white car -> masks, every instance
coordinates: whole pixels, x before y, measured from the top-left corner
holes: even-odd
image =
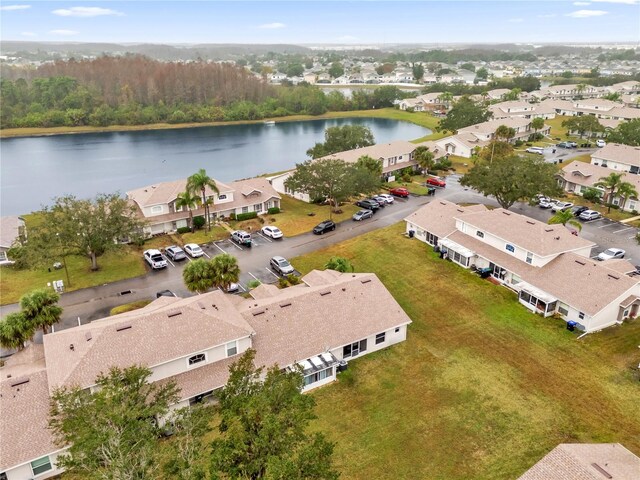
[[[578,217],[579,219],[587,221],[595,220],[601,218],[602,215],[598,211],[590,210],[584,210]]]
[[[152,269],[161,269],[167,267],[167,262],[159,250],[155,249],[151,249],[144,251],[143,255],[145,259]]]
[[[376,197],[378,197],[384,199],[384,200],[387,204],[391,204],[394,203],[394,198],[392,195],[386,194],[381,194]]]
[[[274,226],[264,226],[261,230],[262,234],[266,236],[274,239],[278,239],[283,237],[283,234],[280,229]]]
[[[184,246],[184,250],[193,258],[197,258],[203,256],[204,252],[201,247],[197,244],[193,243],[189,243]]]
[[[565,202],[559,201],[552,205],[551,210],[553,212],[564,211],[572,207],[573,203],[569,202]]]
[[[597,260],[601,261],[608,260],[616,258],[624,258],[625,250],[617,248],[610,248],[600,253],[597,257]]]
[[[596,146],[600,148],[606,146],[606,142],[604,140],[600,139],[599,138],[596,142]]]

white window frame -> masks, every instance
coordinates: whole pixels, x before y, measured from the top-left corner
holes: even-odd
[[[205,363],[207,362],[208,358],[207,352],[200,352],[190,356],[186,358],[188,368],[192,368],[200,364]],[[205,356],[204,357],[204,358],[193,363],[191,363],[191,359],[192,359],[201,355]]]
[[[161,205],[155,205],[150,208],[151,215],[152,214],[161,214],[163,211],[163,206]]]
[[[580,320],[583,320],[585,318],[585,314],[583,312],[579,312],[579,315],[578,316]]]
[[[178,212],[182,212],[184,209],[185,208],[181,205],[180,207],[175,207],[175,211]]]
[[[531,252],[527,252],[526,259],[526,263],[531,264],[532,264],[533,258],[533,253]]]
[[[252,207],[254,207],[254,211],[258,213],[262,212],[262,203],[258,203],[260,204],[256,204]]]
[[[238,342],[239,341],[235,340],[231,342],[230,342],[225,345],[225,349],[226,355],[227,358],[238,354]],[[232,353],[230,353],[230,350],[236,350]]]
[[[3,250],[1,251],[0,252],[0,261],[8,260],[7,259],[7,252]]]
[[[242,214],[249,213],[249,208],[248,206],[244,206],[243,208],[242,206]]]
[[[36,477],[48,472],[52,471],[54,469],[53,464],[49,455],[48,455],[41,457],[34,460],[29,463],[33,476]],[[36,474],[34,470],[33,463],[44,459],[46,458],[50,468],[41,472]],[[43,464],[38,467],[45,465],[46,464]]]
[[[375,345],[378,345],[386,342],[386,332],[382,332],[375,335]]]
[[[227,199],[227,195],[225,194],[218,194],[218,200],[225,200]]]

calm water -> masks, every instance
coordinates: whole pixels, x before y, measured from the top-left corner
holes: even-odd
[[[186,177],[203,167],[210,176],[224,182],[285,170],[306,159],[306,150],[323,139],[325,127],[349,124],[365,125],[371,129],[377,143],[414,139],[430,133],[427,129],[405,122],[383,119],[338,119],[283,123],[270,126],[260,124],[149,131],[68,135],[0,140],[0,215],[11,215],[27,213],[50,203],[52,198],[66,194],[89,198],[97,193],[123,192],[150,184]]]

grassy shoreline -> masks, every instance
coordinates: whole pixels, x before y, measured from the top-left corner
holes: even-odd
[[[315,116],[309,115],[295,115],[257,120],[174,124],[162,123],[143,125],[115,125],[104,127],[83,126],[79,127],[57,127],[45,128],[41,127],[27,128],[13,128],[0,130],[0,138],[14,138],[94,133],[139,131],[177,129],[232,125],[262,124],[266,121],[274,121],[278,123],[300,121],[319,120],[337,118],[384,118],[405,121],[433,130],[438,122],[436,118],[420,112],[409,112],[388,108],[380,109],[332,112],[328,112],[324,114]],[[421,140],[427,138],[422,136]]]

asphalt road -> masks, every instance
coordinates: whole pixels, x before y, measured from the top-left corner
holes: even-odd
[[[483,203],[497,206],[495,200],[460,186],[458,176],[454,175],[447,178],[447,188],[438,189],[434,197],[411,197],[407,199],[397,199],[393,204],[382,209],[371,218],[360,222],[347,221],[340,223],[335,231],[322,235],[304,234],[296,237],[273,240],[254,232],[252,248],[241,248],[226,240],[203,246],[206,255],[210,257],[223,252],[227,252],[237,257],[241,272],[241,284],[243,289],[252,280],[257,279],[264,283],[275,283],[279,277],[269,269],[269,259],[277,254],[289,259],[398,222],[424,204],[434,200],[445,199],[459,203]],[[144,276],[62,294],[60,305],[64,307],[63,317],[56,330],[67,328],[108,316],[110,308],[137,300],[155,298],[156,292],[168,289],[180,296],[190,296],[182,281],[182,270],[189,259],[181,262],[171,262],[167,268],[159,271],[150,271]],[[599,244],[592,252],[592,256],[609,247],[620,247],[627,251],[626,258],[635,264],[640,264],[640,249],[634,238],[638,229],[605,219],[584,223],[580,236]],[[552,216],[551,211],[524,204],[515,204],[511,210],[545,222]],[[1,317],[18,309],[17,303],[0,307]],[[0,350],[0,357],[5,354],[5,350]],[[41,341],[38,336],[35,341]]]

